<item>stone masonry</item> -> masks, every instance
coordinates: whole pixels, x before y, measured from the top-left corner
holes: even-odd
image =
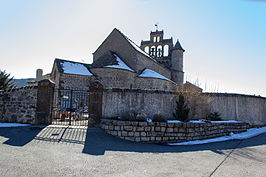
[[[101,127],[106,133],[111,135],[116,136],[122,139],[139,142],[158,143],[171,143],[205,139],[218,137],[228,135],[232,132],[235,133],[245,132],[249,128],[249,124],[243,122],[235,123],[232,122],[230,123],[180,123],[153,122],[138,122],[124,121],[108,119],[101,119]]]

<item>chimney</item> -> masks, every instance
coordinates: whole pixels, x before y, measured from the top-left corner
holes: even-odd
[[[41,69],[37,69],[36,72],[36,80],[37,82],[41,80],[42,80],[43,74],[43,70]]]

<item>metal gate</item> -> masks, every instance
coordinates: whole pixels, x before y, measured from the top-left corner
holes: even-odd
[[[52,124],[69,125],[75,125],[86,126],[88,125],[89,113],[89,105],[88,107],[89,101],[89,91],[79,90],[75,90],[61,89],[59,90],[55,90],[54,97],[54,102],[52,120]]]

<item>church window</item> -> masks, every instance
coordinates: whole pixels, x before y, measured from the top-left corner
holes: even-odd
[[[162,46],[160,44],[157,48],[157,57],[162,57]]]
[[[157,37],[157,42],[160,42],[160,36]]]
[[[168,56],[169,52],[169,47],[170,46],[166,45],[164,47],[164,55],[163,53],[164,56]]]
[[[150,56],[155,56],[156,55],[155,46],[153,46],[151,47]]]
[[[153,42],[156,42],[156,39],[158,38],[154,37],[153,38]]]
[[[147,45],[144,49],[145,52],[148,53],[149,53],[149,47]]]

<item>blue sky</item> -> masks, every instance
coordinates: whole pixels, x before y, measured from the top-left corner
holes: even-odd
[[[198,80],[202,88],[208,91],[231,92],[266,96],[266,2],[247,0],[224,0],[220,1],[208,0],[135,0],[99,0],[95,1],[83,0],[48,0],[44,1],[28,0],[0,0],[0,69],[6,71],[17,78],[35,77],[36,68],[42,68],[45,74],[51,72],[54,58],[62,58],[77,61],[92,62],[92,54],[114,27],[119,29],[136,43],[149,38],[149,32],[155,29],[154,24],[159,22],[159,28],[164,30],[165,37],[173,37],[175,42],[178,38],[186,51],[184,57],[184,68],[187,80],[194,82]]]

